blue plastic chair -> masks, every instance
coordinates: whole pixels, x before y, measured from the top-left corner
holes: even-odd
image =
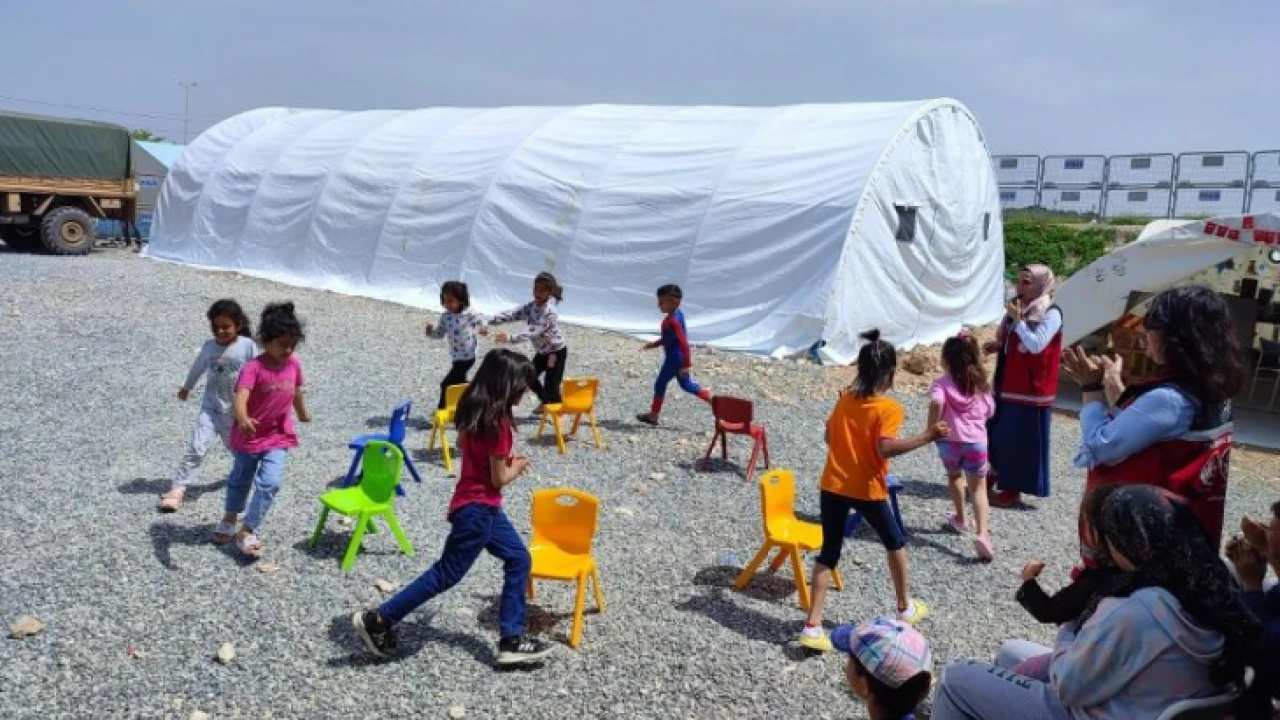
[[[894,518],[904,538],[908,535],[899,507],[898,495],[902,487],[895,475],[890,474],[887,478],[889,497]],[[862,524],[864,519],[860,513],[854,512],[847,518],[844,533],[846,538],[851,537]]]
[[[348,472],[340,487],[348,487],[356,484],[365,446],[371,441],[386,442],[398,448],[404,456],[404,464],[415,481],[421,484],[422,480],[410,456],[403,443],[407,432],[407,423],[412,407],[412,401],[407,401],[392,411],[388,432],[362,435],[350,441],[348,447],[355,452]],[[398,484],[396,490],[397,495],[405,495],[403,490]]]

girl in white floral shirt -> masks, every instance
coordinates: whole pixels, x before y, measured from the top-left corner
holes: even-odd
[[[527,304],[492,317],[489,322],[494,325],[522,321],[528,325],[524,331],[510,334],[498,333],[497,342],[517,342],[528,339],[532,344],[536,352],[533,363],[537,377],[530,387],[543,403],[534,413],[540,413],[544,405],[561,403],[561,388],[567,357],[567,343],[558,323],[557,305],[563,300],[563,289],[551,273],[542,272],[535,277],[533,285],[533,301]]]
[[[475,363],[478,343],[477,330],[482,335],[485,331],[485,320],[483,316],[470,308],[469,290],[466,284],[460,281],[447,281],[441,286],[440,301],[446,312],[441,317],[438,325],[426,324],[425,329],[427,336],[437,339],[447,338],[452,362],[451,369],[442,381],[438,409],[446,408],[446,390],[451,385],[468,383],[468,372]]]

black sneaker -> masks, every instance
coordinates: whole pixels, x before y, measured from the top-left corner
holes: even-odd
[[[650,413],[636,415],[636,419],[641,422],[653,426],[658,426],[659,422],[658,418],[654,415]]]
[[[518,636],[501,639],[499,643],[498,650],[497,665],[502,666],[519,665],[533,663],[540,661],[549,655],[554,649],[551,644],[538,640]]]
[[[375,611],[362,611],[354,614],[351,619],[352,625],[370,651],[379,657],[384,658],[393,657],[397,649],[397,645],[393,629],[385,624]]]

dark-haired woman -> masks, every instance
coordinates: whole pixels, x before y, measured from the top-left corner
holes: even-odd
[[[826,423],[825,440],[829,451],[820,483],[820,507],[823,543],[813,572],[811,600],[807,621],[798,641],[802,646],[819,651],[831,650],[832,644],[822,628],[825,600],[832,572],[837,566],[843,546],[845,525],[850,512],[858,511],[879,536],[884,547],[897,601],[897,619],[911,623],[919,622],[930,612],[924,602],[910,596],[904,536],[891,511],[887,479],[890,459],[916,450],[949,435],[946,422],[938,422],[916,437],[899,439],[898,433],[904,418],[903,406],[885,394],[892,389],[896,368],[896,348],[881,339],[878,329],[862,334],[865,343],[858,354],[857,376],[852,386],[842,393]],[[752,562],[756,564],[764,559],[763,553]]]
[[[1027,265],[1017,275],[1016,297],[1008,304],[997,341],[986,344],[986,352],[998,354],[994,385],[996,410],[988,426],[989,459],[990,465],[989,486],[993,491],[992,504],[1002,507],[1013,506],[1025,494],[1047,498],[1050,492],[1049,468],[1050,416],[1056,394],[1061,359],[1063,315],[1053,301],[1054,273],[1045,265]]]
[[[1122,487],[1103,501],[1095,527],[1103,550],[1122,572],[1095,592],[1079,620],[1063,626],[1052,654],[1048,679],[1031,678],[983,662],[959,662],[946,669],[934,702],[933,720],[992,720],[1015,717],[1025,720],[1062,720],[1085,717],[1103,720],[1137,720],[1156,717],[1175,701],[1212,695],[1242,682],[1246,666],[1256,660],[1256,638],[1261,628],[1235,596],[1229,571],[1197,527],[1195,518],[1165,493],[1153,487]]]
[[[1159,368],[1145,380],[1126,387],[1121,379],[1121,360],[1087,355],[1077,347],[1064,356],[1064,369],[1081,385],[1084,395],[1080,418],[1082,439],[1075,465],[1088,469],[1086,490],[1101,484],[1154,484],[1185,498],[1216,548],[1221,542],[1231,440],[1230,401],[1242,385],[1244,374],[1241,352],[1227,303],[1207,287],[1193,286],[1168,290],[1155,297],[1144,319],[1146,354]],[[1082,551],[1087,565],[1097,553],[1081,532]]]

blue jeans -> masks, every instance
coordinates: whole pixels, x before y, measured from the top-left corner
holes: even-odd
[[[377,611],[387,626],[395,625],[418,607],[457,584],[467,574],[482,551],[487,551],[503,562],[504,578],[499,611],[500,634],[502,638],[523,636],[526,613],[526,587],[531,567],[531,557],[523,541],[500,507],[474,503],[458,508],[449,518],[452,527],[440,558],[433,566],[398,593],[386,601]]]
[[[287,449],[276,449],[262,453],[252,454],[235,452],[233,466],[227,480],[225,511],[228,515],[242,513],[248,502],[248,510],[243,519],[243,526],[255,531],[259,528],[281,485],[288,454]],[[253,492],[251,501],[249,497],[251,488]]]

